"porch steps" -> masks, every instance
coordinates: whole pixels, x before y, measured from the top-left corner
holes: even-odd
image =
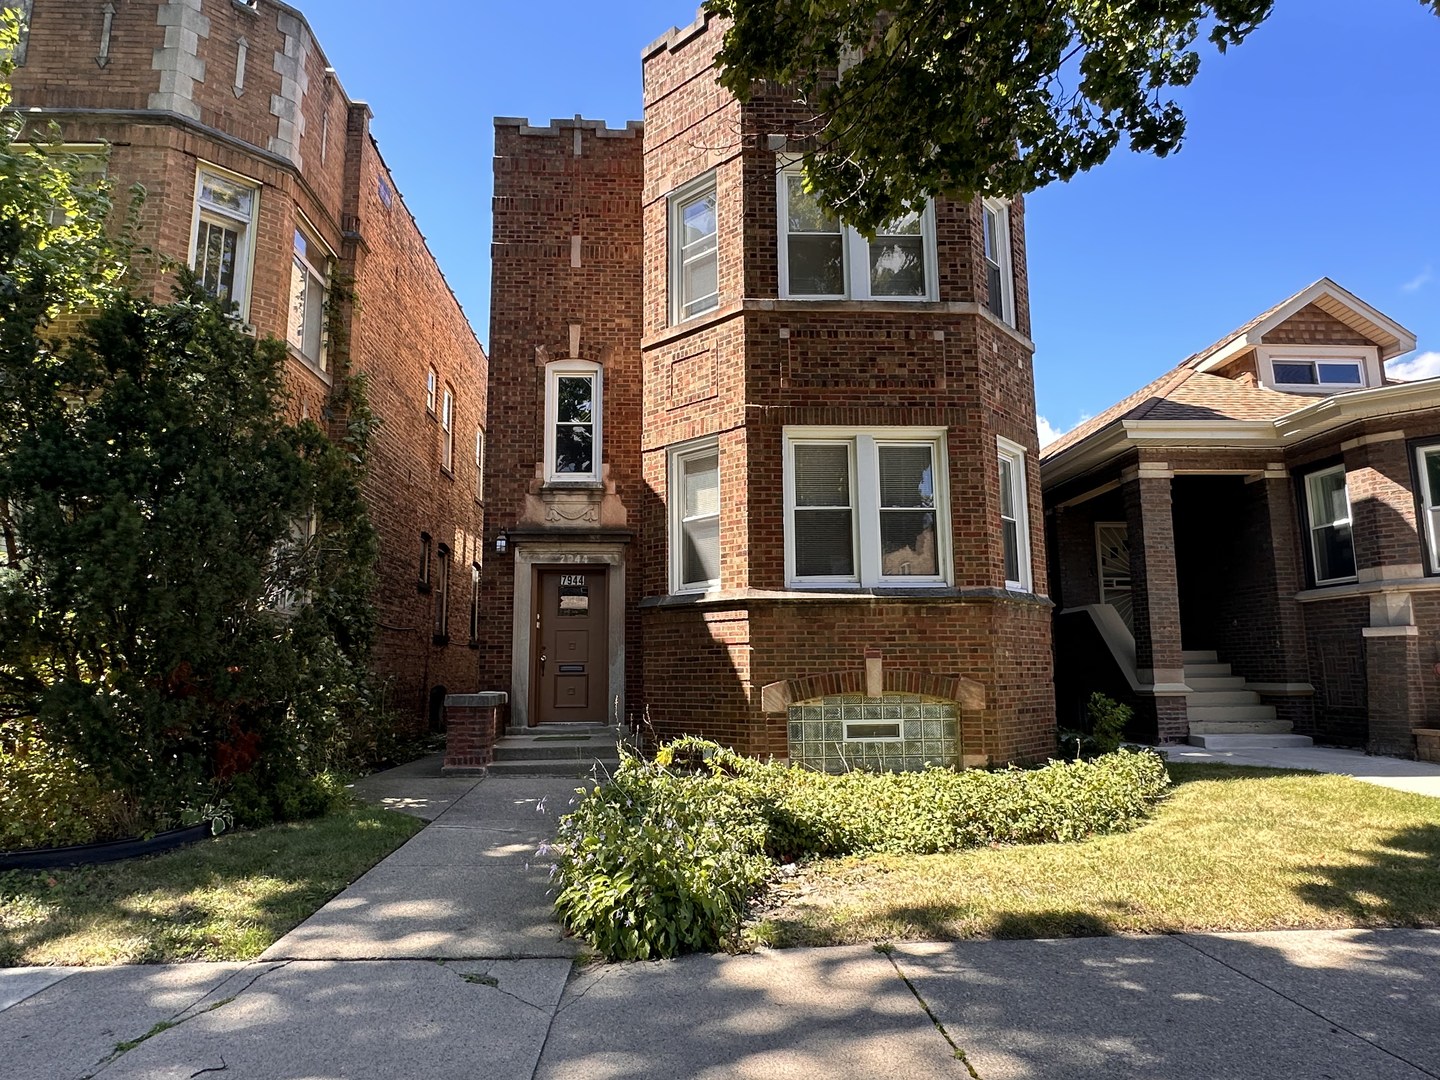
[[[1271,748],[1312,745],[1311,738],[1294,734],[1290,724],[1279,719],[1273,706],[1263,704],[1260,694],[1248,688],[1244,678],[1233,674],[1230,664],[1221,662],[1214,651],[1184,651],[1185,681],[1192,691],[1187,700],[1190,744],[1211,749]]]
[[[487,769],[490,776],[542,776],[583,778],[613,772],[619,763],[615,728],[602,725],[567,725],[544,726],[519,734],[508,734],[496,741],[494,762]]]

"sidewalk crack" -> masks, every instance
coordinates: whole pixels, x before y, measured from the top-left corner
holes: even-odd
[[[1440,1080],[1440,1074],[1391,1050],[1372,1039],[1350,1028],[1259,978],[1235,966],[1204,949],[1186,934],[1170,935],[1208,959],[1237,974],[1319,1019],[1336,1031],[1342,1032],[1374,1048],[1397,1061],[1407,1065],[1426,1076]]]
[[[955,1058],[964,1066],[972,1080],[981,1080],[979,1074],[969,1059],[965,1050],[955,1042],[938,1017],[921,994],[918,988],[901,969],[893,954],[893,948],[882,945],[876,945],[875,950],[885,956],[900,979],[911,992],[936,1029],[952,1049]]]

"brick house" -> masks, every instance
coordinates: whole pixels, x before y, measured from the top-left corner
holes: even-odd
[[[61,0],[15,0],[31,26],[13,79],[14,106],[42,122],[57,121],[68,144],[113,181],[120,204],[130,184],[144,185],[139,242],[195,269],[206,285],[235,304],[236,319],[250,332],[288,342],[286,379],[291,417],[335,421],[346,379],[364,372],[378,419],[365,495],[380,541],[380,632],[375,659],[394,707],[414,724],[437,720],[443,694],[477,687],[476,607],[481,525],[479,458],[486,407],[486,356],[419,231],[369,131],[370,108],[348,97],[301,13],[277,0],[131,0],[110,5]],[[339,301],[339,331],[331,339],[325,324],[332,297]],[[168,295],[169,281],[156,271],[148,286]]]
[[[1225,745],[1343,744],[1409,757],[1428,744],[1440,705],[1440,531],[1440,379],[1400,384],[1385,377],[1385,362],[1416,347],[1413,334],[1326,278],[1272,308],[1046,448],[1040,467],[1056,603],[1057,692],[1062,724],[1077,719],[1088,692],[1102,689],[1137,706],[1138,735],[1153,741]]]
[[[835,768],[856,760],[902,766],[1039,760],[1054,748],[1050,606],[1043,559],[1022,203],[940,200],[868,240],[818,211],[793,169],[807,114],[781,93],[762,91],[744,105],[717,87],[711,65],[722,27],[705,16],[665,35],[643,52],[644,121],[613,131],[596,122],[497,119],[488,452],[484,481],[488,559],[483,571],[482,681],[509,694],[509,730],[645,718],[657,736],[701,733],[746,751]]]

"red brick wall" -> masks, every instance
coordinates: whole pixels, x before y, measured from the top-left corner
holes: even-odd
[[[380,635],[375,664],[390,686],[390,700],[414,725],[424,721],[433,687],[464,693],[477,688],[477,660],[468,642],[469,564],[481,550],[473,435],[485,416],[486,363],[484,354],[367,132],[368,109],[349,101],[313,40],[307,55],[308,88],[301,102],[300,168],[270,150],[270,140],[279,130],[271,98],[282,91],[274,55],[287,47],[281,25],[292,13],[267,0],[254,12],[231,3],[204,4],[211,31],[199,44],[207,78],[194,86],[201,122],[146,111],[161,77],[152,67],[153,52],[165,42],[156,2],[116,4],[109,64],[99,69],[94,60],[101,27],[99,5],[39,0],[26,62],[14,79],[16,105],[56,117],[68,142],[109,142],[107,174],[116,186],[116,223],[123,218],[129,185],[145,187],[138,241],[183,264],[190,258],[197,168],[205,161],[260,184],[248,319],[261,336],[286,337],[294,233],[302,213],[337,256],[338,277],[352,279],[357,302],[348,314],[347,342],[332,341],[328,374],[319,373],[292,351],[285,373],[289,416],[327,421],[333,378],[347,369],[365,373],[379,420],[365,492],[372,520],[380,533]],[[416,592],[419,534],[423,529],[454,550],[448,646],[432,639],[432,595]],[[424,370],[431,361],[457,392],[454,476],[441,473],[439,423],[424,414]],[[237,41],[243,34],[249,45],[243,94],[233,93]],[[147,262],[141,282],[163,296],[170,282]],[[378,196],[382,179],[394,196],[386,209]]]

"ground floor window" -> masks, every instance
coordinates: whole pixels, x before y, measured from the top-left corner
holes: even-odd
[[[720,584],[720,484],[719,447],[713,439],[702,443],[678,448],[671,452],[668,487],[671,513],[672,592],[702,591]]]
[[[958,763],[958,714],[955,702],[901,693],[887,693],[876,699],[860,694],[833,695],[791,705],[788,711],[789,760],[827,772],[840,772],[859,767],[919,770],[927,764],[952,765]]]
[[[1357,575],[1352,533],[1351,514],[1344,466],[1336,466],[1308,474],[1305,478],[1306,503],[1314,581],[1317,586],[1354,580]]]

